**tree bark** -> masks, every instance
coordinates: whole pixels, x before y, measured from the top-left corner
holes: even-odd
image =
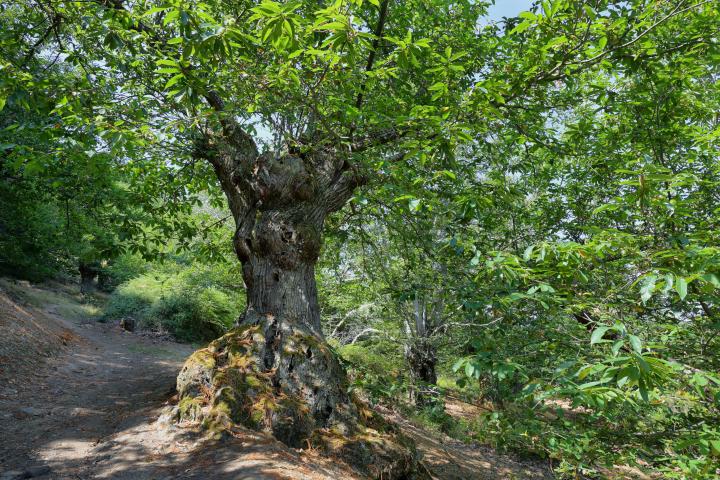
[[[100,269],[98,263],[92,263],[80,262],[78,269],[81,277],[80,286],[81,293],[90,293],[96,290],[96,278],[98,277]]]
[[[430,388],[437,383],[436,365],[437,361],[436,349],[433,338],[442,322],[442,316],[444,305],[441,294],[428,303],[416,293],[412,310],[412,322],[406,317],[404,321],[407,340],[404,349],[405,358],[409,366],[412,383],[412,387],[410,391],[410,399],[419,407],[431,404],[434,396]]]
[[[437,358],[434,345],[426,338],[419,338],[405,346],[405,357],[410,369],[410,374],[414,388],[412,399],[417,406],[421,407],[431,403],[433,396],[429,388],[437,384],[437,376],[436,372]]]
[[[233,338],[223,338],[211,344],[213,358],[210,371],[200,362],[188,362],[177,380],[180,397],[198,397],[203,390],[223,390],[211,380],[220,370],[225,371],[234,361],[224,353],[241,344],[242,355],[250,359],[253,371],[269,382],[262,390],[277,403],[291,399],[299,406],[294,412],[284,407],[265,413],[259,424],[285,443],[299,448],[316,428],[330,428],[350,434],[357,420],[357,411],[348,394],[345,372],[326,344],[321,327],[315,272],[321,245],[323,224],[327,215],[343,206],[364,179],[351,168],[341,154],[329,147],[300,153],[278,152],[259,154],[252,139],[233,123],[225,122],[223,133],[217,137],[207,136],[198,150],[212,165],[228,200],[235,222],[234,249],[241,263],[247,298],[246,310],[240,318]],[[230,410],[237,419],[247,418],[253,414],[233,399]],[[233,390],[246,388],[235,383]],[[214,404],[222,400],[215,394]]]

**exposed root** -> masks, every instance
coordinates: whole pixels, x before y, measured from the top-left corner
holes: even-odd
[[[412,442],[399,434],[395,428],[349,395],[344,371],[326,344],[300,327],[278,321],[269,315],[254,325],[242,325],[192,355],[186,362],[178,378],[177,387],[180,399],[176,415],[180,422],[198,424],[217,437],[232,432],[233,427],[239,425],[270,434],[287,445],[296,448],[315,448],[344,461],[365,475],[386,479],[419,478],[417,457]]]

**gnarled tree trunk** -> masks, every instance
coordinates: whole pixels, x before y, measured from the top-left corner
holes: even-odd
[[[259,389],[272,398],[270,411],[255,415],[255,426],[268,430],[285,443],[299,447],[316,428],[331,427],[344,434],[351,433],[358,412],[348,396],[344,371],[326,344],[322,333],[314,269],[320,252],[323,224],[327,215],[343,206],[363,180],[333,148],[328,148],[301,153],[279,152],[258,154],[253,140],[234,123],[225,122],[223,134],[215,137],[208,136],[199,151],[212,165],[226,195],[236,223],[234,247],[243,268],[243,276],[247,291],[247,307],[232,334],[237,338],[222,338],[212,347],[222,351],[213,353],[213,367],[201,375],[202,365],[188,361],[178,380],[180,396],[195,398],[202,388],[218,389],[228,385],[211,385],[218,369],[229,369],[240,354],[247,358],[243,379],[231,386],[235,390],[247,390],[247,383],[260,379],[263,384]],[[253,406],[230,405],[231,420],[253,417]],[[237,350],[230,359],[222,355],[233,348]],[[251,381],[247,377],[251,369],[256,379]],[[291,409],[293,403],[303,407]]]
[[[233,119],[224,116],[220,134],[207,134],[197,151],[212,164],[227,199],[235,221],[234,249],[242,265],[247,294],[247,307],[236,328],[189,358],[178,377],[179,418],[202,422],[212,430],[231,431],[239,425],[265,431],[292,447],[312,446],[331,452],[372,477],[388,479],[415,478],[419,468],[413,445],[388,424],[350,396],[344,369],[325,341],[321,327],[314,269],[320,252],[323,225],[327,215],[341,208],[364,179],[348,162],[341,148],[310,146],[283,151],[259,154],[253,140]],[[222,101],[211,93],[207,99],[222,116]]]

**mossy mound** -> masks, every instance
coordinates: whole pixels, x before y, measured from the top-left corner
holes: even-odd
[[[274,317],[269,316],[256,324],[237,327],[189,357],[177,379],[179,398],[177,417],[179,421],[197,424],[219,436],[231,432],[239,425],[269,434],[289,446],[297,448],[314,447],[342,460],[367,475],[385,479],[417,478],[417,456],[411,442],[400,435],[396,429],[349,395],[345,373],[334,355],[324,342],[301,327],[277,321]]]

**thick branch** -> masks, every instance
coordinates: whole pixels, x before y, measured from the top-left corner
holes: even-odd
[[[323,202],[328,213],[340,210],[352,196],[355,189],[367,182],[367,178],[353,166],[346,162],[346,169],[339,172],[337,177],[331,184],[328,189]]]

